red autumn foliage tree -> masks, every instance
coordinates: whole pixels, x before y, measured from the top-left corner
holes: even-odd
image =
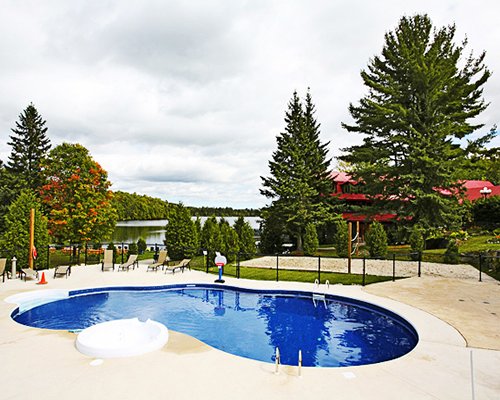
[[[79,144],[63,143],[52,150],[43,166],[45,182],[40,191],[41,199],[45,206],[49,216],[48,224],[50,233],[55,240],[59,242],[84,243],[90,241],[99,242],[108,238],[113,231],[116,221],[116,212],[111,204],[112,193],[109,189],[111,185],[107,178],[107,173],[91,156],[86,148]]]

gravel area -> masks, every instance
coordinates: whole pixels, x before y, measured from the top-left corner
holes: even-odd
[[[317,257],[285,257],[281,256],[278,258],[279,268],[286,269],[297,270],[318,271],[318,263],[320,263],[321,272],[335,272],[348,273],[348,260],[339,258],[321,258],[319,262]],[[455,265],[424,262],[421,263],[421,275],[441,277],[448,277],[462,279],[470,279],[479,280],[479,271],[469,264],[459,264]],[[365,270],[367,275],[392,276],[393,272],[393,260],[371,260],[367,259],[365,262]],[[395,261],[395,275],[398,277],[409,277],[418,275],[418,261]],[[265,268],[276,268],[277,261],[275,256],[266,256],[241,262],[241,266]],[[351,259],[351,272],[355,274],[362,274],[363,268],[363,261],[360,259]],[[493,279],[483,273],[482,276],[483,280]]]

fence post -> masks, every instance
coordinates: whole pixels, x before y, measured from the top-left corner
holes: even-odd
[[[237,275],[237,279],[241,278],[240,277],[240,252],[238,252],[237,255],[237,272],[236,270],[237,274],[235,275]]]
[[[208,275],[209,269],[209,252],[207,249],[205,252],[204,250],[204,254],[206,259],[206,272]]]
[[[121,246],[121,262],[123,265],[124,261],[124,244],[122,241]]]
[[[395,269],[396,259],[396,255],[397,254],[393,253],[393,262],[392,279],[393,283],[395,280]]]
[[[50,245],[47,245],[47,269],[51,268],[50,267]]]
[[[481,252],[479,255],[479,282],[482,282],[482,260],[483,258]]]
[[[279,256],[277,253],[276,258],[276,282],[280,281],[279,280]]]
[[[71,268],[72,262],[73,247],[71,243],[71,241],[69,247],[70,248],[69,257],[69,265]]]
[[[321,256],[318,256],[318,282],[321,283]]]
[[[421,267],[422,253],[423,252],[419,251],[418,256],[418,277],[421,277]]]
[[[88,242],[85,242],[85,249],[84,260],[84,264],[87,265],[88,259]]]
[[[365,286],[365,260],[366,260],[364,256],[363,257],[363,267],[362,282],[362,286]]]

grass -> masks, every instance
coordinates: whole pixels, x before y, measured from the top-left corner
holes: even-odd
[[[356,284],[361,285],[363,280],[362,275],[341,273],[322,272],[320,275],[322,285],[328,280],[330,284],[340,284],[349,285]],[[313,283],[318,277],[317,271],[299,271],[295,270],[279,269],[278,274],[278,281],[285,281],[304,282]],[[240,278],[244,279],[259,280],[276,281],[277,276],[276,269],[266,268],[262,268],[240,267]],[[365,275],[365,284],[389,281],[393,277],[369,275]],[[191,263],[191,267],[197,270],[206,271],[203,257],[195,257]],[[224,267],[224,275],[233,277],[237,276],[236,265],[229,264]],[[218,275],[218,267],[211,267],[208,272],[215,276]]]

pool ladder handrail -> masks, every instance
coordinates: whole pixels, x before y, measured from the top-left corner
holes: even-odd
[[[276,346],[275,359],[275,374],[279,374],[280,356],[279,348],[277,347]]]
[[[327,308],[326,299],[326,294],[324,290],[323,293],[314,292],[314,290],[317,286],[319,292],[320,283],[318,279],[315,279],[314,283],[314,287],[312,295],[312,299],[313,301],[314,307],[317,307],[316,300],[318,300],[323,301],[325,308]],[[327,287],[328,290],[330,286],[330,284],[329,280],[326,280],[325,283]]]

